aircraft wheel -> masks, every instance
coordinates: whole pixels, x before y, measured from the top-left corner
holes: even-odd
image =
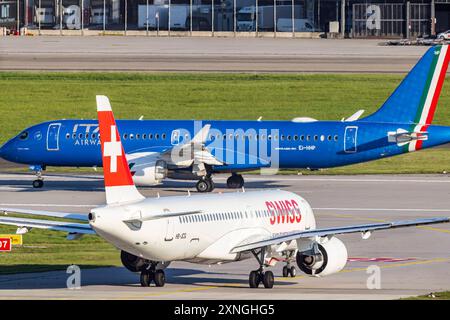
[[[154,280],[156,287],[163,287],[165,284],[165,274],[163,270],[157,270],[154,275]]]
[[[140,282],[142,287],[149,287],[153,279],[153,272],[145,270],[146,271],[142,271],[140,277]]]
[[[202,193],[207,192],[211,192],[214,188],[214,184],[212,180],[210,179],[202,179],[197,182],[196,187],[197,191]]]
[[[44,184],[45,183],[41,180],[34,180],[32,183],[33,188],[42,188]]]
[[[289,271],[290,271],[287,266],[284,266],[282,270],[282,276],[284,277],[288,277],[289,275]]]
[[[274,282],[274,276],[272,272],[270,271],[266,271],[263,275],[263,283],[265,288],[273,288]]]
[[[234,174],[228,178],[227,181],[227,187],[230,188],[234,189],[241,188],[244,184],[244,180],[241,174]]]
[[[257,288],[259,286],[260,282],[260,275],[259,271],[251,271],[249,275],[249,284],[250,288]]]
[[[296,275],[296,269],[293,265],[289,270],[290,276],[294,278]]]

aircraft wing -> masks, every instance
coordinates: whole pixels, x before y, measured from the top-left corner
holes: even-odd
[[[190,166],[193,163],[201,163],[211,165],[223,165],[224,163],[218,159],[213,156],[205,146],[209,131],[211,126],[210,124],[206,124],[202,129],[198,131],[194,137],[190,140],[182,144],[174,146],[174,147],[165,151],[162,155],[169,159],[175,165],[186,167]]]
[[[258,241],[240,245],[233,248],[229,253],[236,253],[260,248],[268,246],[275,245],[303,238],[319,237],[332,236],[338,234],[356,233],[360,232],[364,234],[372,231],[389,229],[422,225],[442,223],[450,222],[450,217],[436,217],[434,218],[429,218],[410,220],[406,220],[390,222],[358,225],[341,227],[327,228],[302,231],[289,233],[282,235]]]

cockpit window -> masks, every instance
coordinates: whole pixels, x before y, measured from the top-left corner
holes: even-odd
[[[29,134],[27,131],[22,132],[19,136],[19,139],[22,140],[26,140],[28,138]]]

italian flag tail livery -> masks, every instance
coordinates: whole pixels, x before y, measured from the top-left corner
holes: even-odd
[[[102,159],[104,174],[104,180],[107,204],[111,204],[138,201],[145,199],[137,190],[133,182],[124,151],[109,100],[106,96],[96,96],[101,145],[102,155]]]
[[[430,47],[419,61],[385,102],[377,112],[359,121],[365,121],[389,123],[397,123],[409,126],[410,131],[419,133],[425,132],[428,126],[432,123],[439,97],[445,78],[450,58],[450,51],[447,44]],[[419,140],[409,144],[409,151],[420,149],[422,141]]]

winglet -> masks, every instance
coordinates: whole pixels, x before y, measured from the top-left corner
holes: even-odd
[[[212,125],[208,124],[198,131],[191,141],[192,143],[197,144],[203,144],[206,142],[207,138],[211,126]]]
[[[108,97],[101,95],[97,95],[96,97],[97,107],[97,111],[112,111],[112,109]]]
[[[109,100],[106,96],[96,96],[98,119],[100,131],[100,135],[104,176],[106,199],[107,204],[113,204],[143,200],[144,198],[137,190],[132,179],[125,153],[121,141],[120,136]]]

